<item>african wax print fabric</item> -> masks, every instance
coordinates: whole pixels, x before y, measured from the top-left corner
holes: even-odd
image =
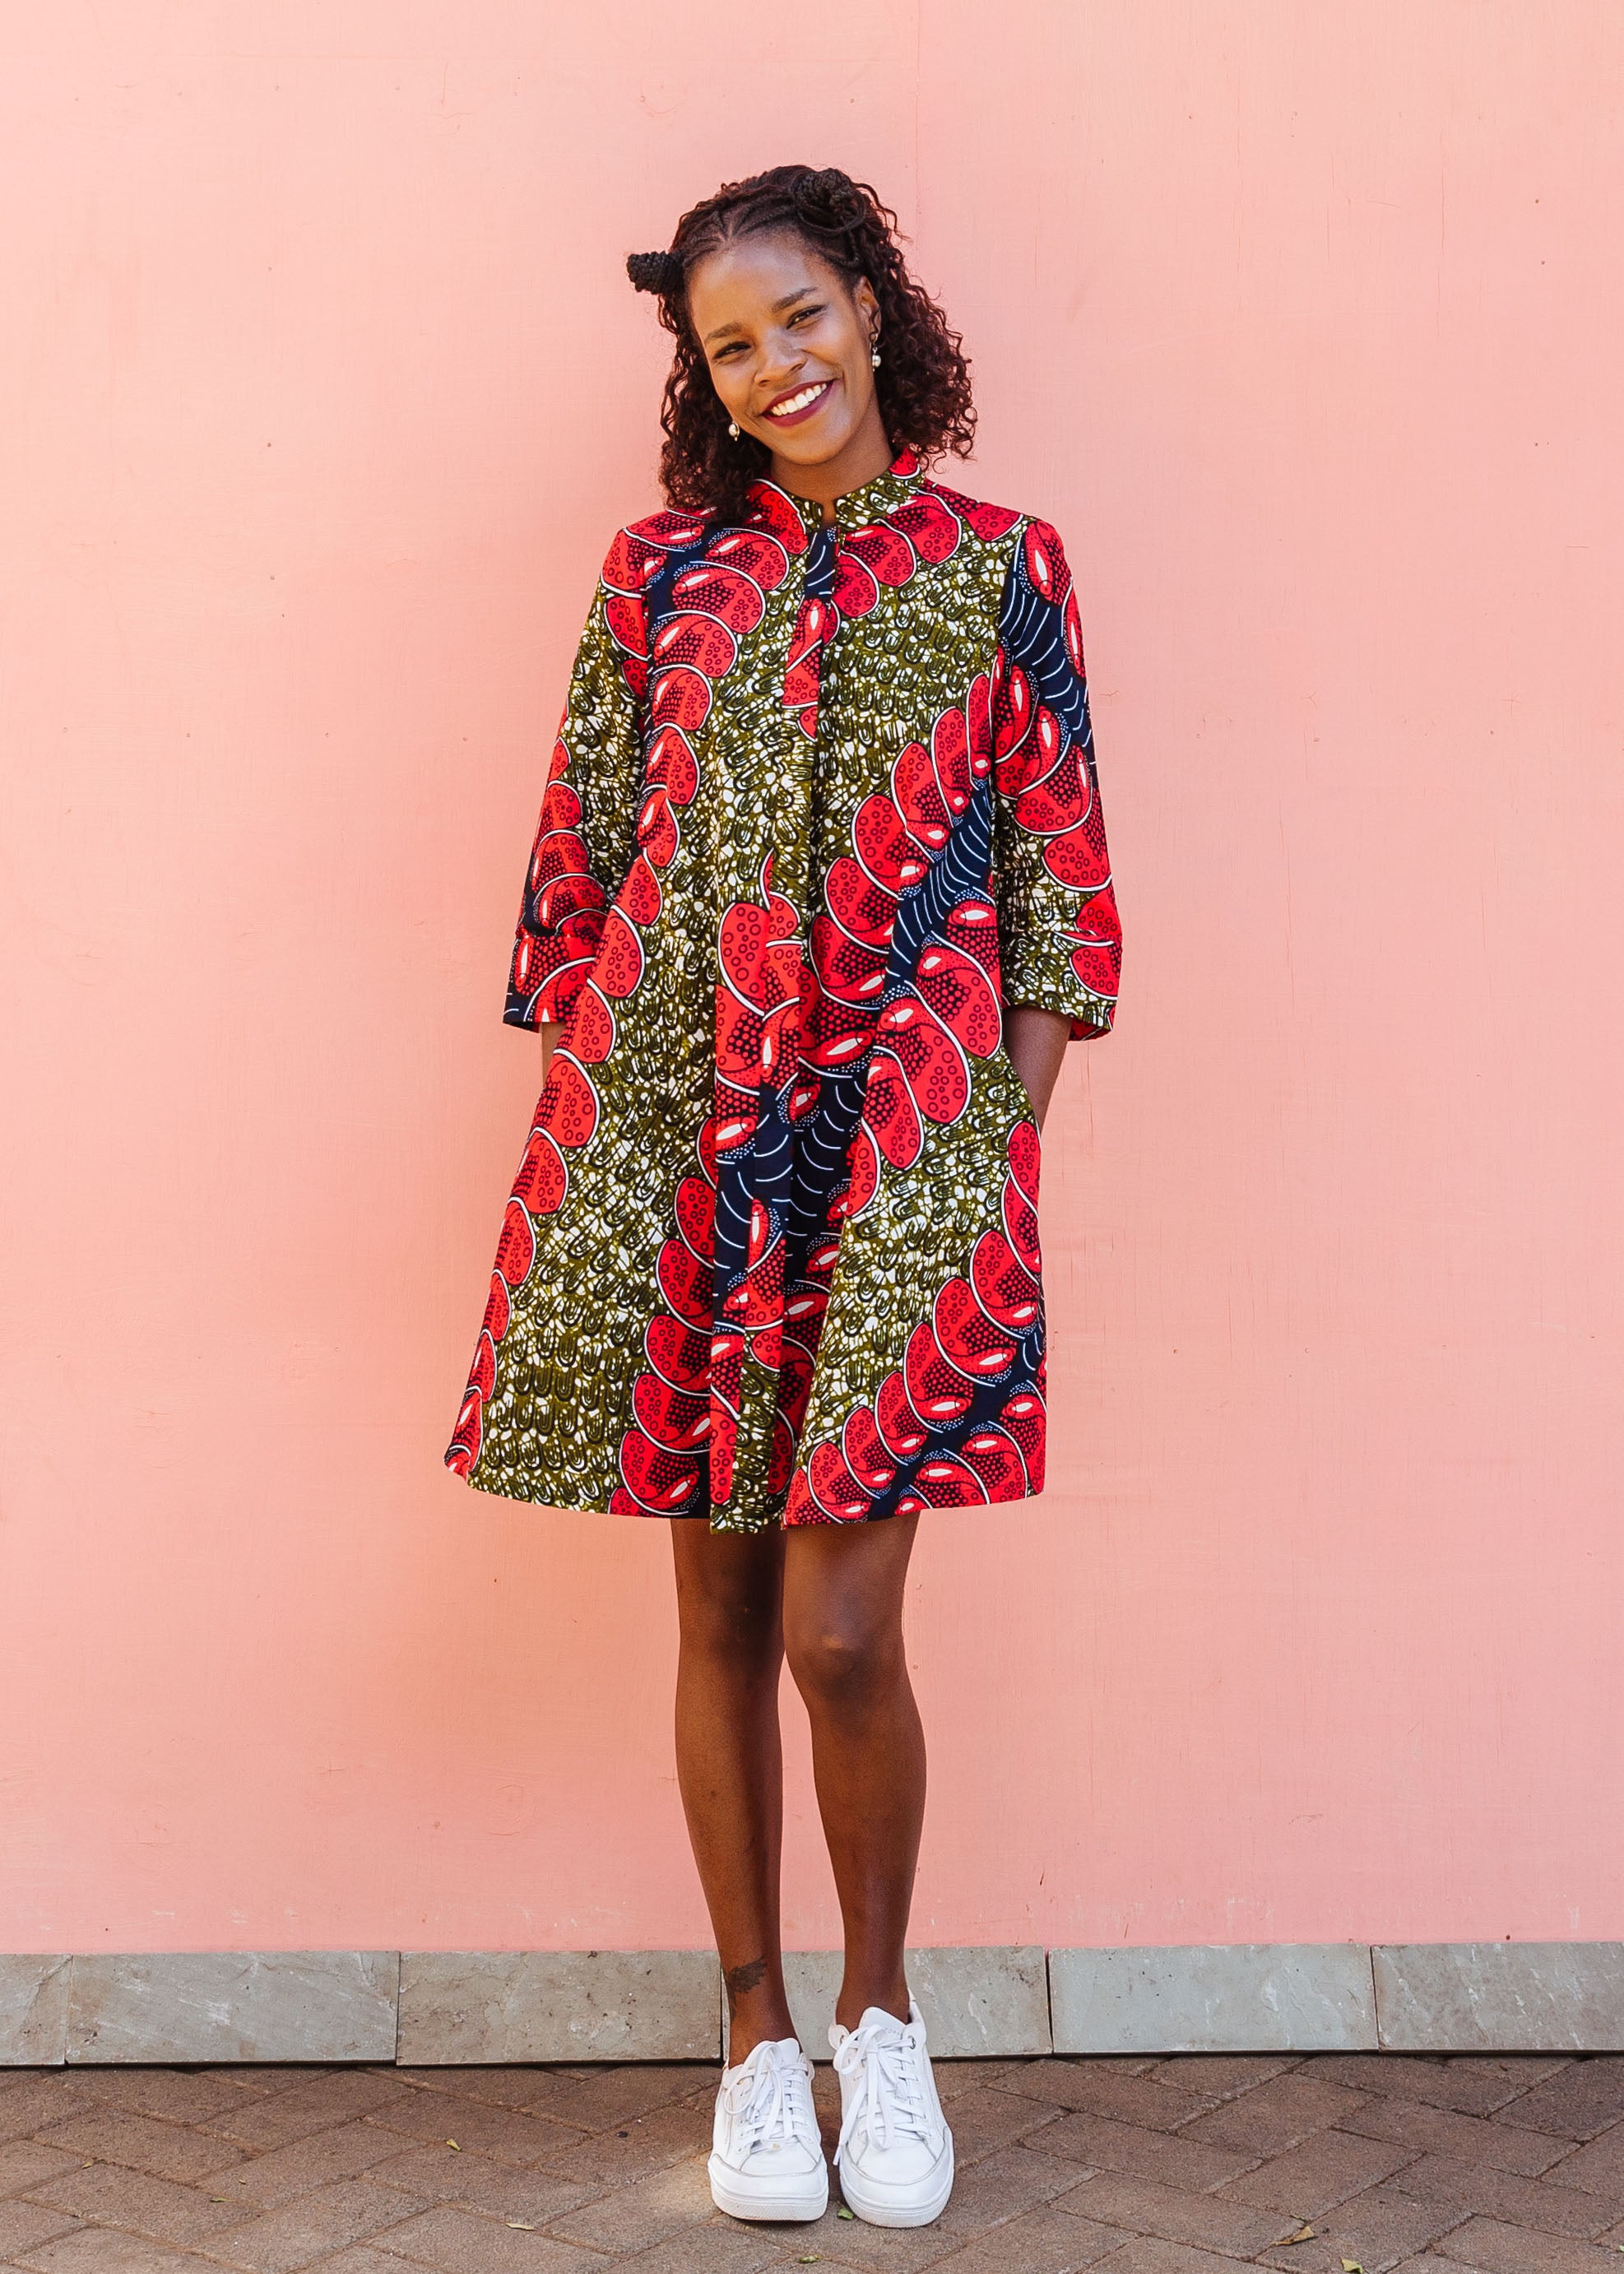
[[[1022,1498],[1043,1487],[1044,1324],[1037,1217],[1041,1149],[1029,1098],[1002,1043],[1004,1005],[1037,1005],[1067,1018],[1073,1038],[1103,1035],[1115,1015],[1121,938],[1103,832],[1077,599],[1059,537],[1046,523],[943,486],[906,451],[823,517],[821,506],[758,480],[747,522],[729,526],[668,510],[622,527],[610,546],[574,666],[522,902],[506,1018],[561,1027],[506,1212],[474,1362],[446,1461],[478,1489],[558,1507],[698,1518],[738,1533]]]

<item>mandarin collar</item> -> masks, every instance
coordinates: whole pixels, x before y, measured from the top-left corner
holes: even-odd
[[[916,491],[923,478],[923,469],[915,455],[905,446],[883,472],[835,500],[835,526],[846,532],[867,525],[907,501]],[[778,486],[763,479],[752,486],[753,492],[777,491],[798,513],[810,537],[823,524],[822,503],[778,489]]]

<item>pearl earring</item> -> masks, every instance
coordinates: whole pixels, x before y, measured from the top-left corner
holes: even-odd
[[[871,365],[876,369],[880,367],[882,359],[878,350],[876,347],[871,353]]]
[[[736,422],[730,421],[727,429],[730,439],[735,441],[739,439],[740,430]]]

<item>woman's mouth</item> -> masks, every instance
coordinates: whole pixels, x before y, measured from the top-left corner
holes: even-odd
[[[831,378],[822,381],[812,382],[793,392],[782,395],[768,405],[764,415],[775,424],[785,426],[798,424],[816,412],[836,381]]]

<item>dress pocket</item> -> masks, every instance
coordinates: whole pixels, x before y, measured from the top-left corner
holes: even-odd
[[[1035,1105],[1012,1059],[1004,1050],[1004,1055],[1011,1083],[1023,1104],[1025,1116],[1032,1119],[1035,1127],[1037,1119]]]
[[[1041,1140],[1035,1107],[1030,1095],[1004,1043],[1001,1041],[990,1063],[998,1068],[1002,1075],[1009,1101],[1009,1121],[1011,1128],[1028,1123],[1032,1133],[1030,1148],[1041,1150]]]

